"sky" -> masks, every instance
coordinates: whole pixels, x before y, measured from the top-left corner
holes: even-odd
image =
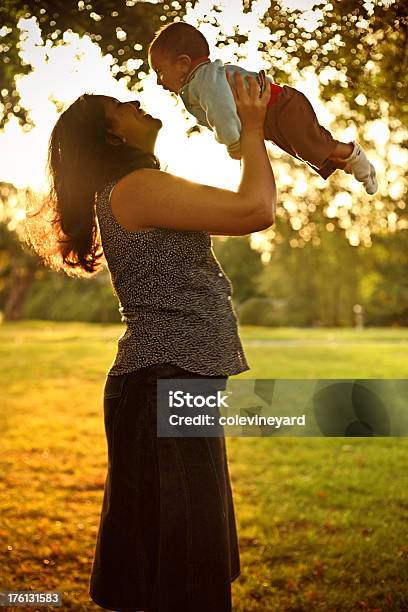
[[[64,44],[51,47],[50,43],[42,45],[39,29],[34,19],[20,21],[20,28],[27,34],[21,50],[24,58],[34,66],[33,72],[18,79],[18,86],[24,106],[29,109],[35,127],[27,133],[12,118],[0,136],[0,181],[8,181],[20,188],[28,186],[39,191],[46,189],[47,183],[45,169],[48,138],[59,114],[52,99],[65,108],[85,91],[115,96],[122,100],[134,99],[135,94],[128,90],[124,81],[118,81],[110,74],[111,57],[102,55],[98,45],[85,36],[81,38],[73,33],[64,33]],[[230,159],[223,145],[218,144],[208,129],[187,138],[187,130],[196,124],[195,118],[184,112],[182,102],[156,84],[156,76],[151,72],[143,78],[143,92],[137,95],[142,105],[151,115],[159,117],[164,122],[157,141],[156,152],[165,170],[192,180],[230,189],[236,189],[240,178],[240,163]],[[246,57],[239,60],[240,65],[251,70],[269,69],[257,48],[259,40],[268,40],[271,31],[262,25],[262,16],[269,5],[268,0],[255,0],[250,13],[243,13],[241,0],[220,0],[217,15],[223,33],[232,32],[232,24],[238,25],[241,33],[251,32],[247,43],[239,47],[233,44],[214,49],[219,28],[209,24],[200,24],[200,29],[209,41],[212,59],[218,58],[225,62],[237,63],[236,54]],[[365,137],[372,141],[371,159],[381,175],[385,145],[396,165],[395,174],[380,180],[380,191],[393,193],[397,200],[405,189],[400,170],[408,160],[397,143],[390,146],[390,132],[388,121],[368,122],[365,128]],[[320,122],[331,130],[335,137],[346,142],[357,138],[357,126],[351,123],[346,129],[341,130],[336,126],[335,117],[341,106],[341,97],[324,106],[319,97],[319,82],[331,77],[328,71],[317,76],[310,68],[295,76],[294,85],[306,94],[313,106]],[[292,185],[295,196],[305,194],[310,183],[310,170],[298,171],[294,180],[286,163],[278,163],[278,185]],[[312,0],[285,0],[289,8],[303,8],[302,27],[312,33],[321,16],[320,2]],[[347,175],[342,180],[344,191],[340,191],[333,203],[331,213],[335,216],[336,206],[347,206],[352,193],[360,196],[363,188]],[[200,0],[186,15],[186,21],[196,26],[213,5],[213,0]],[[313,176],[313,181],[323,189],[324,183],[321,178]],[[275,154],[277,148],[270,144]],[[47,53],[49,60],[44,62]]]

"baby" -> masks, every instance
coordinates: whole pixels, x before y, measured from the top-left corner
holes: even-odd
[[[255,76],[262,85],[262,76],[234,65],[224,64],[220,60],[210,61],[209,56],[209,46],[203,34],[194,27],[184,22],[175,22],[160,29],[149,46],[149,64],[157,75],[157,83],[180,96],[187,110],[197,119],[198,123],[212,130],[218,142],[226,145],[229,155],[235,159],[240,159],[240,139],[241,123],[237,113],[235,101],[225,73],[238,71],[243,76]],[[304,161],[325,180],[338,168],[353,175],[358,181],[362,182],[368,195],[377,192],[376,171],[358,142],[344,143],[334,139],[330,132],[319,124],[312,106],[303,93],[286,85],[280,86],[271,81],[271,93],[264,124],[264,137],[294,157]]]

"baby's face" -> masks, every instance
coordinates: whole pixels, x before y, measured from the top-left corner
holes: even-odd
[[[175,61],[171,58],[163,53],[152,51],[149,55],[149,63],[151,67],[157,75],[157,84],[162,86],[165,89],[173,92],[177,94],[183,86],[186,77],[190,69],[191,59],[185,55],[179,56]]]

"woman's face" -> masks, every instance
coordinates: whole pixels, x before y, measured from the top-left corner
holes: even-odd
[[[114,97],[102,96],[105,109],[105,113],[108,124],[108,131],[111,136],[119,138],[127,144],[141,149],[147,152],[153,153],[158,132],[162,125],[161,120],[153,117],[140,108],[140,104],[137,100],[125,102],[121,102]]]

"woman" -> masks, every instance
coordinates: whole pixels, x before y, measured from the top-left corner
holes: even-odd
[[[235,314],[231,302],[231,285],[213,254],[210,234],[243,235],[269,227],[274,221],[276,194],[274,178],[263,140],[263,125],[270,89],[260,97],[259,85],[250,78],[248,90],[238,74],[232,87],[242,125],[242,174],[238,192],[197,184],[161,171],[153,150],[161,121],[145,113],[138,102],[122,103],[111,97],[83,95],[58,118],[50,140],[50,168],[53,181],[49,210],[54,212],[53,234],[58,240],[54,249],[48,240],[34,246],[53,267],[62,267],[69,273],[92,274],[98,270],[102,254],[97,227],[127,331],[119,338],[117,356],[108,373],[104,390],[104,414],[108,451],[108,467],[100,523],[90,582],[90,596],[98,605],[110,610],[142,610],[146,612],[225,612],[231,611],[231,583],[240,573],[239,553],[224,437],[158,437],[156,433],[156,383],[158,378],[202,378],[213,382],[216,388],[225,388],[228,376],[249,370],[238,334]]]

